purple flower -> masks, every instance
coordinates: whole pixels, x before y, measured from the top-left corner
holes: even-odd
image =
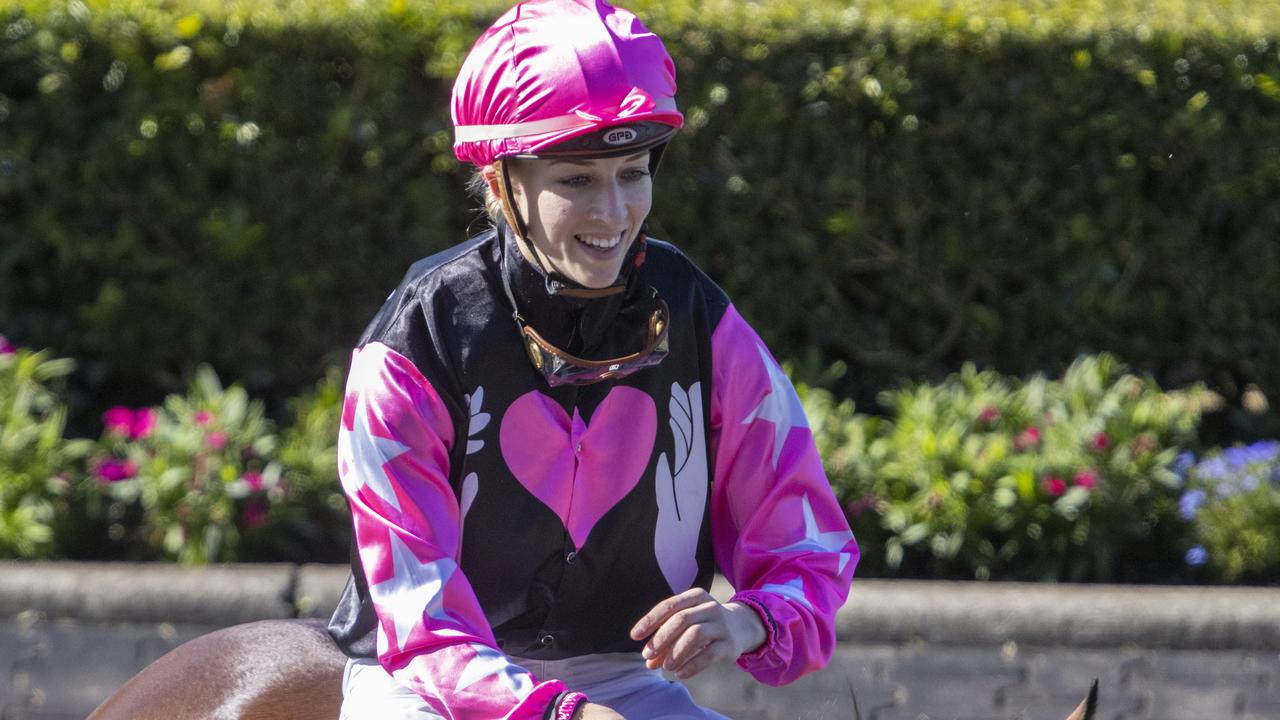
[[[16,349],[4,335],[0,335],[0,355],[7,355],[15,353]]]
[[[1209,458],[1196,465],[1194,469],[1197,475],[1205,479],[1217,481],[1225,480],[1228,476],[1230,472],[1227,462],[1222,456]]]
[[[1173,469],[1180,477],[1184,479],[1188,471],[1192,468],[1195,463],[1195,455],[1187,450],[1178,454],[1173,463]]]
[[[1223,450],[1223,456],[1232,469],[1240,469],[1255,463],[1268,463],[1274,461],[1280,454],[1280,441],[1261,441],[1242,447],[1238,446]]]
[[[208,446],[216,450],[220,450],[226,447],[229,439],[225,432],[216,431],[209,434],[207,441]]]
[[[196,413],[194,417],[195,423],[200,426],[206,426],[213,420],[213,415],[208,411],[201,410]]]
[[[263,487],[263,479],[260,473],[251,471],[244,474],[242,478],[249,487],[251,491],[260,491]]]
[[[1206,494],[1201,489],[1194,489],[1184,492],[1179,501],[1179,515],[1182,520],[1189,522],[1194,520],[1198,512],[1199,507],[1206,501]]]
[[[1186,551],[1185,558],[1186,565],[1197,567],[1204,565],[1207,562],[1209,555],[1206,549],[1201,544],[1196,544]]]

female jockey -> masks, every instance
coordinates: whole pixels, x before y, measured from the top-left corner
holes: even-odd
[[[353,574],[329,628],[347,657],[342,718],[717,718],[668,677],[686,678],[728,658],[762,682],[783,684],[826,664],[835,646],[833,615],[845,600],[859,551],[826,479],[798,397],[771,354],[718,287],[672,244],[645,237],[654,174],[664,146],[684,123],[674,101],[674,66],[662,43],[634,15],[600,0],[531,0],[512,8],[476,41],[455,83],[452,101],[456,156],[473,165],[496,227],[413,266],[370,324],[353,354],[340,433],[340,473],[354,522]],[[718,570],[737,591],[721,605],[707,591]]]

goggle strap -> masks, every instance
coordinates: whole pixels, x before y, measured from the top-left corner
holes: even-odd
[[[624,356],[607,360],[595,361],[576,357],[556,347],[547,341],[530,326],[521,324],[523,334],[548,354],[571,365],[585,369],[598,369],[633,362],[653,353],[668,339],[666,331],[669,326],[669,312],[665,301],[658,298],[658,307],[650,317],[648,332],[649,337],[645,345],[640,351]]]

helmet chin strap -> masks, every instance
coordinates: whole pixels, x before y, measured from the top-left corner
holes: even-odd
[[[498,159],[498,171],[502,181],[502,203],[504,215],[510,227],[515,231],[517,240],[523,254],[543,273],[550,278],[564,277],[543,263],[541,256],[529,238],[527,227],[515,203],[507,158]],[[576,297],[589,299],[610,296],[624,292],[626,286],[617,284],[602,288],[568,287],[562,282],[557,282],[553,294],[570,297]]]

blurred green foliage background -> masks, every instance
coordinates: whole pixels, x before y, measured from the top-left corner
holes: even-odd
[[[869,407],[878,391],[906,378],[938,379],[967,361],[1009,373],[1059,372],[1081,353],[1109,350],[1170,387],[1201,379],[1232,402],[1252,383],[1267,397],[1280,392],[1280,250],[1280,4],[1266,2],[1182,0],[944,1],[646,0],[629,3],[664,39],[677,62],[686,129],[669,149],[658,184],[653,224],[720,281],[779,356],[794,358],[802,379],[839,360],[852,367],[836,389]],[[413,0],[258,2],[103,0],[0,0],[0,328],[15,342],[78,358],[75,405],[93,422],[107,405],[157,403],[206,362],[268,401],[269,413],[343,361],[361,328],[412,260],[459,241],[480,223],[452,150],[447,100],[452,77],[474,36],[509,3]],[[1230,433],[1260,435],[1277,429],[1272,412],[1235,424]]]

